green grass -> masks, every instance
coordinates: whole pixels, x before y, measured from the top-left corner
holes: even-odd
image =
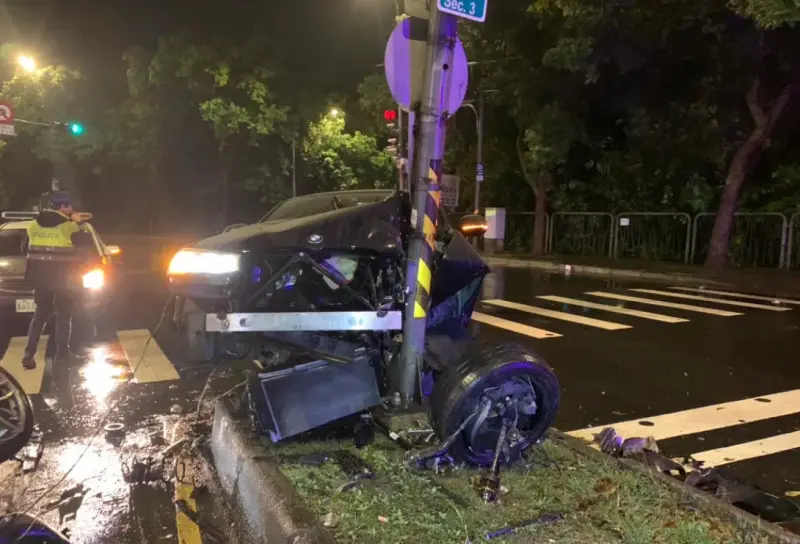
[[[402,452],[386,439],[377,439],[376,443],[362,450],[353,449],[350,442],[312,442],[269,447],[279,458],[281,467],[313,512],[322,520],[326,514],[333,513],[339,520],[334,532],[339,542],[364,544],[377,543],[442,544],[486,541],[486,533],[547,513],[562,513],[565,521],[523,528],[515,535],[497,539],[492,542],[580,544],[714,544],[718,543],[757,544],[768,541],[762,534],[745,534],[737,528],[692,509],[687,500],[652,477],[624,469],[612,460],[596,460],[581,456],[560,443],[546,442],[541,448],[555,463],[549,467],[538,467],[526,472],[504,471],[501,476],[502,485],[508,489],[498,504],[484,504],[472,484],[479,471],[462,469],[445,476],[405,469]],[[377,477],[355,491],[337,493],[338,487],[349,479],[334,462],[329,462],[319,467],[303,466],[290,456],[310,452],[349,449],[371,465]]]

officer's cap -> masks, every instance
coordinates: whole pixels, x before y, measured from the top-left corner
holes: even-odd
[[[63,206],[71,206],[72,202],[70,195],[66,192],[54,192],[50,197],[50,203],[53,208],[57,209]]]

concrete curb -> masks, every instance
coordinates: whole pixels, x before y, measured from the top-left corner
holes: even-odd
[[[333,536],[322,528],[312,513],[297,495],[291,483],[283,474],[275,463],[264,454],[263,446],[251,431],[249,419],[235,416],[235,411],[226,400],[216,403],[211,443],[215,466],[223,489],[232,501],[235,508],[247,524],[254,541],[269,543],[285,542],[289,544],[336,544]]]
[[[785,530],[775,524],[768,522],[698,489],[691,487],[648,466],[628,459],[618,459],[621,466],[625,468],[653,478],[678,493],[685,495],[689,502],[698,509],[749,532],[756,532],[768,537],[770,543],[791,544],[800,544],[800,536]],[[555,429],[550,429],[549,434],[550,438],[558,441],[578,454],[594,460],[607,460],[613,458],[591,447],[583,441],[563,433]]]
[[[484,260],[490,265],[494,265],[515,268],[528,268],[563,274],[568,265],[571,269],[571,273],[575,275],[601,277],[616,279],[634,279],[664,281],[689,285],[710,285],[723,286],[728,284],[707,278],[681,273],[668,273],[631,269],[623,269],[563,263],[541,260],[518,259],[483,255]]]

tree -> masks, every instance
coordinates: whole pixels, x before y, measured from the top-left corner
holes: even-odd
[[[345,132],[345,118],[326,114],[318,121],[309,125],[303,144],[304,159],[309,163],[310,171],[317,191],[325,191],[349,189],[390,187],[394,179],[394,168],[393,157],[388,153],[380,149],[375,138],[356,131],[352,133]]]
[[[232,177],[237,171],[237,154],[247,154],[247,148],[261,146],[267,137],[275,135],[286,120],[287,111],[275,103],[269,84],[273,73],[258,62],[258,51],[222,44],[210,45],[190,43],[182,34],[160,39],[158,48],[146,62],[141,62],[141,53],[131,56],[129,79],[134,87],[149,93],[161,113],[167,111],[167,104],[174,108],[176,102],[186,113],[195,107],[194,114],[211,129],[210,134],[214,142],[219,179],[220,225],[227,225],[231,198]],[[246,187],[252,187],[253,178],[247,178]]]

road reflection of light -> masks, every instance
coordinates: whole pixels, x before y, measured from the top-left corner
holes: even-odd
[[[69,471],[69,479],[80,482],[90,479],[101,479],[107,485],[120,479],[121,471],[118,456],[112,451],[91,447],[87,450],[85,444],[77,443],[71,443],[59,448],[57,455],[57,470],[60,475]]]
[[[119,384],[124,378],[125,371],[124,367],[112,364],[105,348],[100,347],[91,349],[89,362],[82,368],[81,373],[83,379],[82,388],[89,392],[96,400],[101,407],[105,407],[105,401],[107,397]]]

